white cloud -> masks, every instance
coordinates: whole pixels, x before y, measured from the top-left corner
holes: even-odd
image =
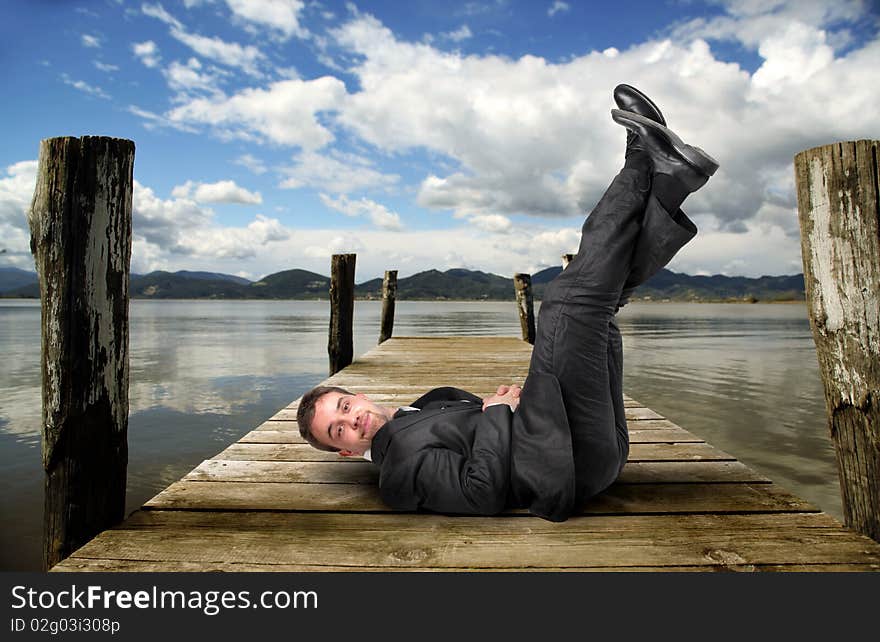
[[[186,100],[186,96],[194,93],[203,92],[220,97],[224,96],[218,86],[220,70],[204,70],[200,62],[195,58],[190,58],[185,64],[177,61],[172,62],[163,72],[170,88],[179,93],[177,100]]]
[[[427,148],[456,160],[462,169],[446,177],[430,176],[423,181],[419,201],[424,206],[460,210],[472,214],[501,214],[570,215],[576,213],[578,197],[567,180],[572,167],[592,149],[607,148],[612,140],[620,151],[615,156],[603,154],[605,175],[596,176],[588,187],[595,192],[602,188],[622,156],[623,133],[608,122],[607,109],[610,87],[605,88],[605,100],[598,102],[598,86],[609,81],[596,77],[603,63],[589,56],[569,65],[553,65],[530,55],[515,61],[494,56],[467,56],[442,52],[427,45],[401,42],[372,17],[362,16],[334,32],[340,45],[364,57],[355,70],[363,90],[349,97],[338,119],[368,142],[390,152]],[[601,123],[589,115],[601,112]]]
[[[743,223],[743,233],[733,234],[719,229],[711,218],[704,219],[696,218],[700,231],[695,240],[684,247],[668,266],[671,270],[691,274],[717,274],[758,276],[765,275],[796,274],[803,271],[799,239],[792,239],[781,227],[757,221]]]
[[[546,267],[561,264],[561,255],[577,250],[579,233],[576,228],[556,231],[530,228],[521,235],[491,236],[469,225],[439,230],[413,230],[391,231],[379,229],[359,229],[354,233],[341,234],[338,229],[300,229],[290,239],[261,247],[260,258],[263,274],[297,267],[328,275],[331,254],[351,252],[357,253],[356,283],[382,276],[385,270],[398,269],[400,278],[425,270],[467,267],[509,277],[518,272],[533,273]]]
[[[264,26],[281,33],[285,39],[295,36],[302,38],[309,36],[308,32],[299,22],[299,16],[305,3],[300,0],[225,0],[228,6],[235,16],[248,22]]]
[[[402,269],[401,276],[432,268],[446,269],[463,266],[456,256],[480,258],[471,266],[503,275],[532,271],[560,263],[560,254],[576,250],[578,237],[576,228],[553,231],[532,228],[495,242],[471,226],[435,231],[391,231],[383,229],[358,230],[357,235],[341,234],[339,230],[291,230],[275,219],[259,215],[244,227],[221,226],[216,223],[212,211],[187,198],[162,199],[151,189],[135,181],[133,197],[134,225],[132,272],[145,273],[158,269],[199,269],[232,273],[249,264],[249,273],[266,274],[296,267],[329,273],[329,256],[342,252],[358,252],[358,282],[380,275],[387,269]],[[38,161],[23,161],[7,168],[7,176],[0,179],[0,225],[5,246],[20,253],[19,267],[32,268],[25,212],[32,197]],[[362,210],[357,215],[370,216],[382,206],[365,200],[347,200],[347,207]]]
[[[133,193],[133,229],[135,234],[147,242],[173,254],[178,253],[187,254],[184,250],[185,237],[191,232],[207,229],[212,222],[214,214],[212,210],[201,207],[192,200],[183,198],[162,199],[156,195],[152,189],[144,186],[135,179]]]
[[[163,116],[150,111],[146,110],[134,105],[129,105],[127,109],[128,112],[144,120],[143,125],[146,129],[151,130],[157,127],[167,127],[191,133],[196,133],[195,129],[184,124],[171,121]]]
[[[290,238],[290,231],[276,219],[271,219],[262,215],[258,214],[253,222],[248,224],[247,229],[254,239],[262,245],[274,241],[281,241]]]
[[[379,187],[390,187],[398,182],[400,176],[384,174],[374,169],[369,159],[353,154],[344,154],[337,152],[322,154],[315,152],[303,152],[294,157],[295,165],[279,168],[279,172],[287,177],[280,183],[279,187],[293,189],[307,187],[312,187],[336,193],[345,193]]]
[[[245,47],[194,34],[159,4],[143,11],[167,24],[172,36],[192,48],[214,49],[196,66],[182,60],[163,70],[181,102],[163,116],[130,106],[147,126],[210,127],[217,135],[299,148],[290,166],[278,169],[283,186],[316,188],[330,201],[367,219],[373,213],[362,200],[347,196],[359,190],[392,188],[405,195],[408,185],[382,165],[386,159],[406,163],[397,153],[434,162],[428,171],[408,164],[407,175],[420,171],[415,201],[424,207],[451,211],[463,224],[453,230],[412,231],[358,230],[356,239],[332,230],[299,231],[289,239],[258,246],[256,234],[244,242],[234,234],[225,256],[265,256],[267,272],[308,261],[332,248],[360,248],[359,266],[374,266],[379,275],[393,256],[415,271],[463,257],[480,257],[479,267],[504,274],[559,262],[559,254],[577,248],[577,213],[594,204],[622,162],[625,132],[608,118],[613,86],[624,81],[642,88],[661,106],[672,128],[722,161],[722,167],[707,186],[685,204],[702,230],[671,267],[688,271],[796,272],[799,252],[791,157],[802,149],[835,141],[875,137],[880,127],[873,76],[880,63],[880,41],[876,36],[859,45],[848,31],[867,17],[867,3],[772,0],[744,0],[721,3],[718,17],[680,24],[651,40],[620,49],[588,52],[559,64],[534,56],[511,58],[482,54],[464,55],[401,39],[372,17],[350,9],[348,22],[332,33],[332,49],[314,39],[320,54],[352,75],[349,94],[340,76],[266,83],[226,96],[215,90],[222,78],[211,60],[256,74],[269,71],[269,60],[255,48],[245,63],[222,62],[223,55],[245,52]],[[753,72],[726,61],[713,43],[730,40],[757,53],[760,62]],[[205,229],[223,230],[195,200],[194,185],[185,198],[159,200],[168,211],[205,215]],[[211,256],[210,248],[192,247],[171,234],[168,249],[155,250],[159,259]],[[333,142],[360,150],[376,148],[376,161],[327,148]],[[134,55],[158,66],[159,48],[149,40]],[[245,154],[238,163],[265,172],[265,164]],[[66,78],[81,91],[97,88]],[[249,22],[275,30],[269,19]],[[257,218],[253,225],[273,228]]]
[[[344,194],[335,199],[320,193],[320,199],[326,206],[341,212],[351,217],[368,216],[375,226],[383,229],[394,230],[402,229],[402,225],[398,214],[390,211],[384,205],[363,197],[357,200],[351,200]]]
[[[191,199],[201,203],[223,203],[256,204],[262,203],[262,195],[258,192],[252,192],[239,186],[233,180],[224,180],[213,183],[202,183],[189,180],[183,184],[173,187],[172,196],[181,199]]]
[[[5,172],[6,176],[0,179],[0,222],[18,226],[27,230],[27,224],[24,213],[29,206],[35,189],[38,166],[38,160],[19,161],[6,167]]]
[[[104,99],[110,99],[110,96],[99,87],[88,84],[84,81],[71,79],[67,74],[61,74],[61,78],[64,83],[84,93]]]
[[[327,236],[326,232],[323,234],[319,233],[316,235],[306,233],[305,237],[312,236],[319,236],[316,240],[318,244],[305,244],[302,254],[305,258],[312,259],[329,259],[333,254],[346,253],[356,253],[364,248],[363,243],[356,237],[344,235],[339,235],[335,232],[331,232],[331,235],[326,240],[319,237]],[[320,273],[327,273],[326,268],[322,270],[314,270]]]
[[[418,203],[424,207],[450,210],[457,216],[491,227],[492,215],[572,216],[593,206],[622,162],[625,133],[609,119],[612,88],[621,81],[641,87],[660,105],[673,129],[720,160],[722,169],[685,205],[690,213],[710,216],[719,234],[755,235],[756,226],[787,239],[781,255],[798,249],[793,183],[779,178],[790,175],[793,154],[827,142],[872,137],[880,128],[872,71],[880,65],[880,40],[875,39],[840,56],[834,53],[827,21],[854,15],[851,4],[840,10],[822,9],[818,3],[806,3],[805,15],[796,20],[801,3],[741,3],[732,6],[752,5],[747,17],[728,16],[730,33],[747,33],[764,61],[754,74],[718,58],[692,24],[690,36],[648,41],[623,50],[592,52],[559,64],[529,55],[518,59],[444,52],[427,44],[401,41],[372,16],[360,14],[333,33],[338,44],[358,61],[352,69],[361,87],[343,104],[336,121],[388,154],[424,149],[449,159],[447,172],[439,162],[419,186]],[[745,28],[780,10],[785,20],[774,19],[772,28]]]
[[[307,81],[293,79],[272,83],[265,89],[248,88],[230,97],[215,97],[194,99],[170,111],[166,116],[172,121],[181,123],[204,124],[227,129],[231,132],[265,142],[301,147],[308,150],[322,147],[333,140],[333,134],[316,118],[319,112],[338,108],[346,94],[344,84],[336,78],[326,76]]]
[[[211,38],[177,31],[172,28],[172,35],[204,57],[210,58],[228,66],[239,68],[249,75],[260,76],[262,72],[258,71],[258,64],[264,60],[265,56],[255,47],[249,45],[244,47],[235,43],[228,43],[218,38]]]
[[[158,19],[173,28],[179,30],[184,30],[184,25],[165,10],[161,4],[149,4],[145,3],[140,7],[144,15]]]
[[[161,58],[158,54],[158,48],[155,42],[149,40],[144,42],[132,44],[132,51],[141,61],[147,68],[153,68],[157,66],[161,60]]]
[[[168,13],[161,4],[144,4],[141,9],[145,15],[156,18],[165,23],[169,26],[172,37],[184,44],[203,57],[211,59],[227,66],[240,69],[250,75],[258,77],[262,75],[258,68],[266,59],[265,55],[254,46],[228,42],[216,37],[209,37],[190,33],[181,22]]]
[[[465,24],[455,31],[447,32],[441,35],[445,38],[453,41],[454,42],[460,42],[472,37],[473,35],[469,27]]]
[[[547,12],[548,16],[552,17],[558,13],[562,13],[570,11],[570,5],[567,3],[560,0],[556,0],[550,7]]]
[[[870,16],[867,4],[861,0],[840,0],[834,3],[823,0],[772,0],[768,2],[749,0],[726,0],[723,4],[724,14],[707,19],[703,18],[692,19],[675,26],[673,33],[674,37],[688,39],[700,38],[716,40],[735,40],[752,49],[756,49],[766,40],[773,37],[790,25],[806,25],[818,28],[825,28],[845,22],[855,23]]]
[[[495,233],[507,233],[511,231],[512,223],[508,217],[495,214],[489,214],[487,215],[478,215],[470,217],[470,223],[482,230]]]
[[[23,269],[33,269],[33,261],[30,251],[30,233],[26,217],[26,213],[30,206],[36,183],[38,161],[30,160],[15,163],[5,168],[5,176],[0,177],[0,247],[3,263]]]
[[[117,71],[120,69],[119,66],[111,64],[100,62],[102,61],[94,61],[94,66],[98,69],[105,72],[109,73]]]
[[[81,34],[81,42],[84,47],[91,48],[100,48],[101,46],[100,39],[96,36],[91,35],[87,34]]]
[[[245,227],[220,226],[215,223],[213,210],[197,205],[196,200],[186,197],[158,198],[153,190],[135,181],[133,193],[133,242],[132,271],[145,272],[177,266],[173,269],[192,268],[194,262],[209,260],[239,260],[252,259],[273,243],[290,239],[290,231],[277,220],[258,215]]]
[[[790,83],[802,83],[831,64],[834,58],[833,49],[827,44],[825,32],[797,23],[792,23],[784,27],[782,31],[769,36],[760,43],[759,52],[765,61],[752,78],[754,91],[784,91],[783,87]]]
[[[233,162],[238,165],[244,166],[253,173],[259,175],[264,174],[267,170],[265,163],[259,159],[250,154],[245,154],[240,156]]]

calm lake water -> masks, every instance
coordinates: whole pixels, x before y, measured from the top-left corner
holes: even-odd
[[[804,304],[633,304],[624,307],[619,316],[625,347],[625,392],[841,520],[842,514],[833,448],[827,435],[823,394]],[[137,509],[145,501],[249,431],[327,376],[328,302],[289,301],[136,301],[131,302],[129,459],[127,513]],[[0,377],[0,570],[40,570],[43,474],[40,463],[40,309],[37,301],[0,300],[0,352],[4,364]],[[512,302],[399,302],[396,309],[395,336],[464,334],[520,336],[516,305]],[[354,347],[356,356],[376,346],[381,302],[356,302]]]

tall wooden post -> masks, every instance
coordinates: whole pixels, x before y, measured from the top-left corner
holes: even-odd
[[[836,450],[846,525],[880,542],[880,230],[878,226],[878,159],[880,140],[860,140],[823,146],[801,152],[794,159],[797,186],[805,285],[811,325],[824,387],[830,434]]]
[[[535,324],[533,297],[531,286],[531,277],[529,274],[519,273],[514,275],[514,283],[523,339],[529,343],[534,344],[536,331]]]
[[[120,522],[124,515],[126,481],[129,362],[128,357],[128,296],[131,244],[133,166],[135,147],[133,141],[103,137],[64,137],[41,140],[36,188],[28,218],[41,293],[42,393],[42,462],[45,472],[44,533],[44,567],[49,569],[100,532]]]
[[[576,254],[567,253],[562,255],[562,265],[563,269],[567,268],[570,262],[573,261]]]
[[[380,344],[388,339],[392,337],[395,309],[395,305],[397,286],[397,270],[389,270],[385,272],[383,281],[382,298],[381,324],[379,340]]]
[[[329,374],[332,375],[352,363],[353,355],[353,321],[354,299],[354,282],[356,254],[338,254],[332,256],[331,267],[331,280],[329,294],[331,308],[328,349],[329,359]]]

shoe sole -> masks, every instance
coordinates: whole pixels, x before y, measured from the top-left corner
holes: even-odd
[[[659,123],[636,113],[617,109],[612,109],[611,114],[614,121],[629,129],[628,124],[636,124],[652,130],[664,137],[683,160],[699,171],[707,176],[712,176],[719,167],[718,161],[698,147],[687,144],[671,130]]]
[[[625,87],[638,97],[653,109],[656,113],[659,119],[655,121],[665,126],[666,124],[665,118],[660,110],[654,102],[646,95],[635,87],[624,83],[615,88],[615,101],[620,109],[623,111],[630,111],[623,106],[617,101],[616,90],[620,87]]]

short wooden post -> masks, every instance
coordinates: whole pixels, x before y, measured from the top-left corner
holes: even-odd
[[[331,280],[329,294],[331,308],[328,349],[329,359],[329,374],[332,375],[352,363],[353,355],[353,322],[354,300],[354,282],[356,258],[356,254],[337,254],[332,256],[331,267]]]
[[[535,324],[533,297],[531,285],[531,278],[530,274],[518,273],[514,275],[514,281],[515,289],[523,340],[534,345],[536,331]]]
[[[567,253],[562,255],[562,265],[563,269],[567,268],[570,262],[573,261],[576,254]]]
[[[382,300],[381,323],[380,334],[378,343],[380,344],[392,337],[395,309],[395,305],[397,286],[397,270],[387,270],[384,275],[382,291]]]
[[[133,167],[135,147],[133,141],[103,137],[63,137],[41,140],[36,188],[28,217],[41,294],[42,392],[42,463],[45,473],[44,522],[44,568],[49,569],[99,533],[119,522],[124,516],[126,482],[129,363],[128,356],[128,296],[131,244]]]
[[[806,293],[811,325],[823,382],[831,436],[836,451],[846,525],[880,542],[880,230],[878,226],[878,159],[880,140],[858,140],[827,145],[800,152],[794,158]]]

